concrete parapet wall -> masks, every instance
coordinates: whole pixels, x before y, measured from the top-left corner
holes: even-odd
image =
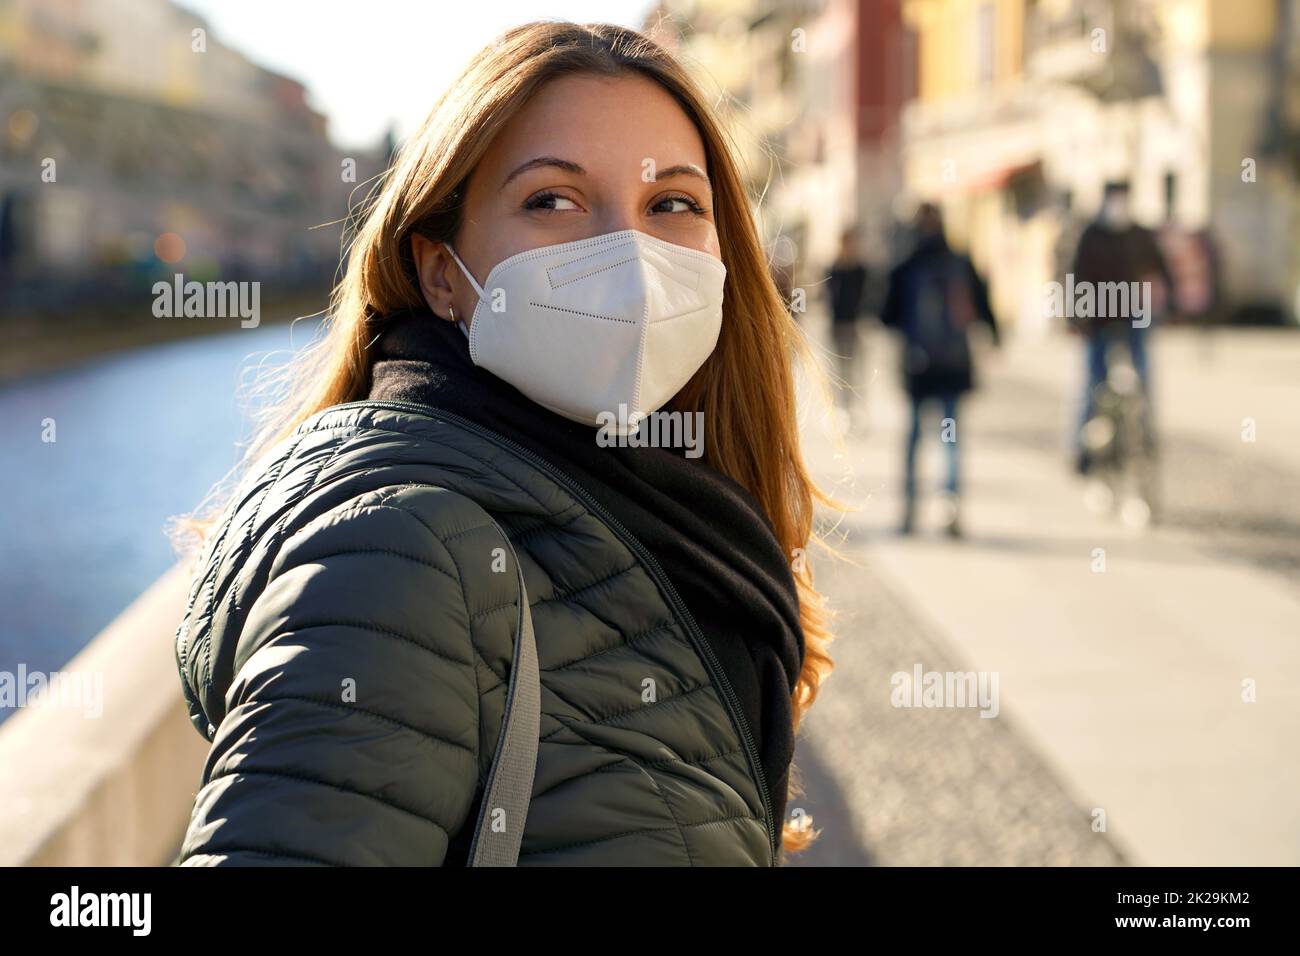
[[[0,725],[0,866],[153,866],[170,864],[186,828],[208,746],[189,723],[174,658],[173,640],[184,606],[190,575],[178,565],[153,584],[60,672],[93,676],[102,682],[102,712],[93,717],[80,707],[24,706]]]

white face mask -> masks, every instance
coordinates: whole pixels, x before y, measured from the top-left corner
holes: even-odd
[[[600,413],[611,413],[615,422],[632,421],[665,405],[696,373],[716,346],[721,327],[725,267],[717,257],[629,229],[582,240],[540,247],[513,255],[495,265],[481,287],[448,243],[449,250],[479,296],[468,334],[471,359],[554,413],[592,426],[601,425]],[[622,435],[629,429],[611,425]]]
[[[1111,228],[1120,229],[1127,228],[1131,221],[1129,213],[1129,204],[1127,198],[1117,197],[1110,197],[1103,203],[1103,219]]]

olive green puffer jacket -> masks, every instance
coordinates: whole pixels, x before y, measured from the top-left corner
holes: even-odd
[[[780,865],[783,861],[753,738],[725,676],[657,562],[570,479],[509,440],[448,412],[403,403],[355,402],[323,410],[252,467],[205,544],[175,645],[191,720],[211,744],[180,855],[181,865],[463,865],[503,719],[517,625],[518,579],[503,571],[501,525],[520,556],[534,621],[542,690],[538,760],[519,865]]]

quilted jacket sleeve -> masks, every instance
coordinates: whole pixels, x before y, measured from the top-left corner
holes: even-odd
[[[450,501],[467,502],[453,493],[426,486],[403,486],[369,492],[316,518],[281,545],[267,582],[255,598],[238,639],[234,679],[226,696],[226,712],[215,732],[179,860],[181,866],[256,865],[441,865],[451,837],[468,825],[479,781],[479,696],[467,605],[458,569],[444,541]]]

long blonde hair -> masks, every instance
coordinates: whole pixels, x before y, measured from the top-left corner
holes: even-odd
[[[805,551],[813,537],[814,501],[844,509],[812,482],[800,450],[792,357],[814,358],[770,275],[750,204],[730,141],[687,72],[666,50],[636,31],[614,25],[540,21],[513,28],[478,53],[437,103],[373,189],[355,219],[343,277],[334,288],[325,336],[300,361],[285,397],[264,415],[265,423],[245,461],[280,440],[311,415],[334,404],[365,398],[371,380],[367,350],[384,315],[424,303],[413,269],[410,237],[417,231],[438,241],[452,241],[459,224],[459,204],[468,178],[496,135],[544,84],[558,76],[579,73],[618,75],[633,71],[662,84],[694,122],[706,146],[721,255],[727,268],[722,332],[714,353],[674,402],[678,407],[703,411],[709,436],[704,460],[748,490],[764,508],[795,571],[806,654],[792,697],[795,732],[833,666],[827,650],[832,637]],[[806,849],[818,833],[786,821],[782,840],[788,853]],[[806,362],[814,379],[822,373],[814,360]],[[802,792],[792,767],[791,793]]]

